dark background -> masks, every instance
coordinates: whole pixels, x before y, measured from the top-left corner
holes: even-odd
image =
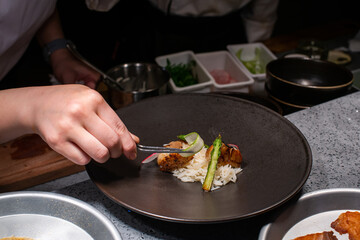
[[[154,57],[184,50],[192,50],[196,52],[201,52],[219,50],[225,50],[227,44],[238,44],[246,41],[239,17],[235,14],[231,15],[225,19],[212,20],[208,19],[197,19],[187,20],[167,17],[158,12],[145,0],[121,0],[110,12],[102,12],[92,11],[87,8],[84,1],[64,0],[58,0],[58,9],[66,38],[71,39],[77,46],[80,53],[96,66],[105,71],[120,63],[140,61],[154,62]],[[281,36],[286,34],[290,35],[300,30],[316,26],[327,25],[335,24],[342,21],[360,24],[360,13],[355,0],[280,0],[278,11],[278,19],[273,33],[273,37]],[[11,72],[0,83],[0,89],[22,86],[41,85],[48,84],[50,68],[43,60],[42,52],[36,41],[33,41],[24,56]],[[335,31],[332,35],[337,36]]]

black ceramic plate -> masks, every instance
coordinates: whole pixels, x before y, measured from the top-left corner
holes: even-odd
[[[299,199],[284,210],[273,223],[266,225],[262,228],[258,240],[265,240],[280,239],[287,240],[313,233],[319,233],[325,231],[333,231],[339,240],[344,239],[348,239],[348,234],[341,235],[331,228],[331,223],[336,220],[341,213],[348,211],[360,211],[360,190],[355,188],[337,188],[333,189],[328,189],[320,190],[305,194]]]
[[[278,113],[282,115],[283,115],[283,110],[280,106],[279,104],[269,98],[264,98],[266,97],[252,95],[247,93],[235,92],[220,92],[215,94],[223,94],[223,95],[235,97],[251,101],[259,104],[269,108]]]
[[[206,94],[173,94],[146,99],[122,109],[118,110],[118,114],[132,132],[141,138],[141,144],[159,146],[175,139],[177,135],[197,131],[209,146],[220,132],[224,142],[238,144],[243,156],[243,171],[238,174],[238,179],[236,183],[231,183],[213,192],[203,192],[200,182],[184,183],[171,175],[160,171],[155,161],[141,165],[141,161],[148,155],[140,152],[136,161],[131,161],[124,158],[110,159],[106,164],[97,164],[93,161],[86,167],[91,178],[103,193],[119,204],[135,212],[158,219],[169,221],[189,223],[215,223],[240,219],[264,213],[280,205],[288,200],[298,192],[306,181],[311,169],[312,159],[310,148],[306,140],[299,130],[290,122],[280,115],[265,107],[249,101],[232,97]]]

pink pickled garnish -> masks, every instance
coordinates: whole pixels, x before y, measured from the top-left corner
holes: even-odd
[[[231,77],[229,73],[228,74],[225,70],[215,69],[217,70],[212,70],[210,73],[214,79],[215,79],[216,83],[221,84],[227,84],[236,82],[236,80]]]
[[[148,163],[156,159],[160,153],[154,153],[152,154],[146,158],[142,161],[143,164]]]
[[[227,144],[228,146],[236,149],[239,150],[239,147],[237,145],[233,144]]]

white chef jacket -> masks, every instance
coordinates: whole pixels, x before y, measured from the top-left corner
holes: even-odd
[[[277,17],[277,8],[279,0],[149,0],[152,4],[160,9],[165,13],[183,16],[201,17],[212,16],[222,16],[237,10],[243,9],[242,14],[243,19],[248,41],[253,42],[264,40],[270,37],[274,27]]]
[[[22,56],[36,33],[42,25],[51,15],[54,11],[56,6],[56,0],[0,0],[0,80],[4,77],[19,60]]]
[[[175,15],[184,16],[199,17],[222,16],[237,10],[243,9],[242,16],[247,37],[249,42],[255,42],[267,39],[271,36],[277,17],[277,9],[279,0],[149,0],[154,6],[166,13]],[[86,0],[86,3],[89,9],[100,11],[108,11],[120,0]]]

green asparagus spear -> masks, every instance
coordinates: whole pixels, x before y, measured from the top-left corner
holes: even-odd
[[[221,153],[220,149],[222,145],[222,142],[220,134],[219,135],[214,141],[213,144],[213,149],[211,152],[211,156],[210,161],[208,166],[208,170],[206,175],[205,180],[203,184],[203,190],[208,191],[212,190],[211,189],[217,166],[218,158],[219,158]]]

